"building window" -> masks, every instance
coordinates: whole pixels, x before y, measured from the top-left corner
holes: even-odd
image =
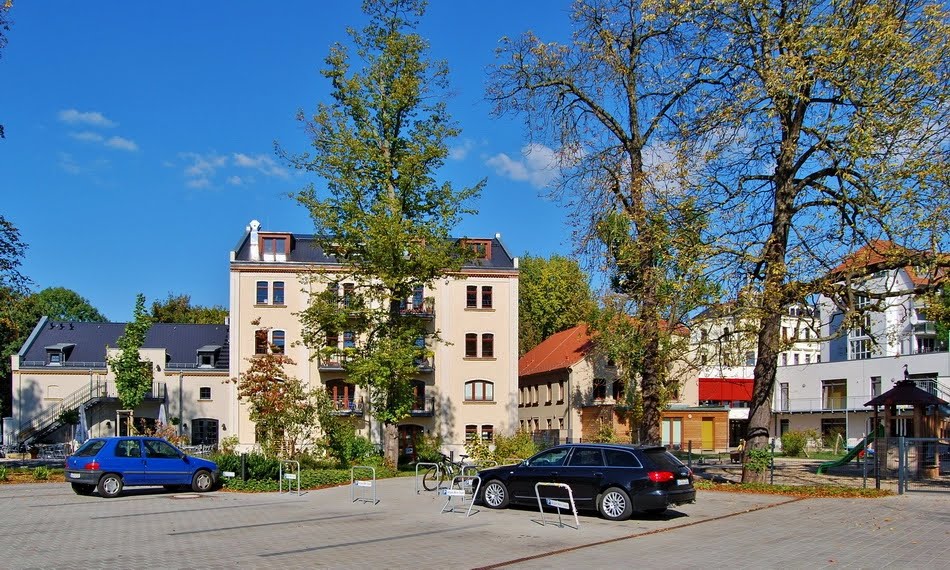
[[[491,242],[488,240],[466,240],[465,245],[471,249],[474,259],[479,260],[491,260]]]
[[[800,358],[798,353],[794,353],[793,355],[793,359],[794,365],[798,365],[800,362],[799,363],[799,358]]]
[[[786,353],[782,353],[781,358],[781,362],[782,366],[787,366],[788,364],[788,354]]]
[[[606,380],[602,378],[595,378],[593,382],[593,400],[602,400],[606,399]]]
[[[334,348],[338,347],[339,341],[339,336],[337,332],[327,332],[326,337],[325,346]]]
[[[267,304],[268,300],[268,282],[264,281],[257,281],[256,304]]]
[[[807,364],[811,363],[811,354],[805,354],[805,363]]]
[[[745,357],[746,362],[745,366],[755,366],[756,357],[756,353],[753,351],[747,351]]]
[[[285,331],[281,330],[273,330],[272,333],[272,352],[275,354],[283,354],[285,351]]]
[[[850,359],[853,360],[869,359],[871,356],[871,343],[870,339],[850,340]]]
[[[561,405],[564,401],[564,383],[562,380],[558,385],[558,394],[557,403]]]
[[[473,380],[465,383],[465,401],[493,401],[493,383],[485,380]]]
[[[284,282],[280,281],[275,281],[273,284],[272,299],[273,297],[273,304],[278,305],[284,305]]]
[[[198,366],[202,368],[212,368],[214,365],[214,352],[202,352],[198,354]]]
[[[486,334],[482,334],[482,349],[481,358],[489,358],[493,357],[493,334],[489,333],[484,333]]]
[[[422,310],[424,307],[424,289],[422,285],[417,285],[413,287],[412,298],[412,310],[417,312]]]
[[[860,294],[855,296],[855,307],[859,309],[865,308],[871,305],[871,300],[869,296],[862,294]]]
[[[833,410],[846,408],[847,398],[847,384],[845,379],[837,379],[835,380],[827,380],[822,382],[822,405],[823,409],[828,409]]]
[[[614,400],[617,402],[621,402],[624,400],[625,392],[625,384],[623,380],[617,379],[612,384],[612,389]]]
[[[821,434],[824,442],[830,446],[834,446],[836,441],[840,439],[839,443],[845,445],[844,437],[846,432],[846,418],[821,418]]]
[[[49,352],[49,365],[62,365],[62,352]]]
[[[481,432],[481,439],[486,442],[493,442],[493,425],[482,425]]]
[[[343,349],[350,348],[355,348],[355,333],[352,331],[344,331],[343,336]]]
[[[780,419],[780,436],[785,434],[786,433],[790,430],[790,420],[786,419]]]
[[[483,286],[481,293],[481,306],[483,309],[488,308],[492,308],[493,298],[492,286]]]
[[[199,400],[212,400],[212,391],[210,386],[203,386],[199,388]]]
[[[191,426],[192,430],[191,441],[192,445],[211,445],[216,446],[218,443],[218,420],[212,419],[194,419]]]
[[[881,376],[872,376],[871,379],[871,398],[873,398],[881,395]]]
[[[425,382],[417,380],[413,380],[411,383],[412,386],[414,402],[413,407],[413,411],[430,411],[426,409],[426,399],[425,395],[426,387]]]
[[[478,426],[474,424],[467,424],[465,427],[465,441],[468,442],[473,441],[476,439],[478,432]]]
[[[344,307],[349,308],[352,306],[354,298],[354,293],[355,285],[352,283],[343,283],[343,303]]]
[[[267,354],[268,350],[268,331],[265,329],[259,329],[255,331],[255,354],[261,355],[262,354]]]
[[[779,407],[780,411],[789,411],[789,383],[780,383],[780,405]]]
[[[552,403],[553,395],[553,387],[552,383],[548,382],[547,385],[546,395],[547,397],[545,403],[545,405],[549,405]]]
[[[473,333],[466,333],[465,338],[465,357],[469,358],[473,358],[477,357],[477,334]]]
[[[477,286],[470,286],[472,285],[466,287],[466,308],[477,308],[478,295],[477,294]]]
[[[349,384],[341,380],[332,380],[327,382],[326,386],[326,390],[335,408],[339,410],[343,410],[350,409],[350,405],[354,402],[355,388],[354,384]]]

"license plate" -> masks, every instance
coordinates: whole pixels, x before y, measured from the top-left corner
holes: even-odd
[[[81,475],[78,473],[70,473],[69,476],[70,478],[75,479],[79,479]]]
[[[687,485],[689,484],[689,480],[687,479],[677,479],[676,482],[677,485]]]

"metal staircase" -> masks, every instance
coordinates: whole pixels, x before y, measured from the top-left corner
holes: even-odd
[[[66,396],[59,402],[24,421],[16,433],[16,441],[21,444],[28,444],[53,432],[64,425],[60,420],[61,412],[77,409],[81,406],[91,407],[106,399],[115,399],[117,395],[113,388],[113,393],[109,391],[109,383],[98,379],[95,384],[90,384]],[[151,390],[146,395],[146,399],[157,399],[163,401],[167,401],[167,387],[165,383],[153,383]]]

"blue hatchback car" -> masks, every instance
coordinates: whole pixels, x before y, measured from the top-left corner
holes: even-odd
[[[169,489],[188,487],[197,492],[211,491],[218,484],[219,470],[214,462],[200,458],[189,456],[163,438],[131,436],[123,437],[93,438],[87,441],[73,454],[66,458],[65,477],[77,494],[90,496],[96,489],[102,497],[110,498],[118,496],[126,486],[164,486]]]

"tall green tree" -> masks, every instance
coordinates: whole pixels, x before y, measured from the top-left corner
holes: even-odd
[[[162,301],[153,301],[151,311],[151,316],[154,322],[165,323],[206,324],[224,324],[229,312],[227,308],[219,305],[208,307],[191,304],[190,296],[185,294],[176,294],[169,293],[166,299]]]
[[[640,442],[660,443],[661,390],[672,363],[664,349],[670,329],[666,324],[684,313],[683,307],[702,305],[709,289],[701,260],[704,253],[701,236],[708,222],[690,189],[691,160],[703,154],[702,141],[682,135],[681,117],[700,104],[700,88],[708,69],[694,58],[699,51],[694,41],[693,2],[654,0],[577,0],[572,6],[573,39],[568,43],[545,42],[529,31],[516,39],[503,38],[487,92],[498,114],[515,113],[523,118],[530,137],[559,151],[560,176],[554,191],[576,206],[576,219],[581,230],[581,247],[592,253],[611,278],[613,290],[625,298],[639,350],[621,353],[617,364],[639,378],[644,410],[637,434]]]
[[[133,320],[127,324],[123,334],[117,339],[117,344],[120,351],[115,357],[109,359],[108,363],[114,374],[119,400],[126,409],[133,410],[140,404],[151,389],[153,380],[153,362],[141,358],[140,350],[145,343],[146,335],[152,323],[151,319],[145,309],[145,298],[144,294],[138,294],[133,315]]]
[[[418,375],[417,361],[439,337],[425,322],[392,309],[402,300],[409,298],[415,285],[428,286],[458,270],[468,254],[450,239],[450,230],[468,210],[466,204],[479,193],[483,183],[459,191],[434,177],[447,156],[447,141],[459,133],[444,108],[449,72],[446,63],[427,59],[428,43],[415,32],[418,19],[424,14],[425,2],[414,0],[366,0],[362,7],[371,22],[360,31],[350,29],[352,49],[340,44],[331,47],[323,74],[331,83],[331,103],[321,103],[308,119],[301,110],[299,117],[312,139],[310,152],[294,155],[277,150],[297,168],[318,174],[326,184],[320,192],[312,185],[298,193],[298,201],[308,209],[315,224],[318,243],[341,264],[336,275],[317,277],[323,281],[322,291],[312,296],[310,307],[300,315],[304,342],[311,350],[324,346],[327,334],[353,330],[357,335],[346,368],[350,380],[368,389],[373,417],[384,424],[386,458],[395,465],[398,452],[397,423],[408,417],[414,400],[410,381]],[[338,293],[341,280],[355,285],[345,298]]]
[[[12,378],[10,357],[20,349],[23,341],[29,333],[20,317],[22,303],[28,291],[29,279],[19,271],[28,245],[22,241],[19,231],[15,225],[0,214],[0,413],[5,417],[11,415],[12,389]]]
[[[719,78],[709,91],[698,118],[687,126],[708,140],[708,191],[727,206],[717,211],[717,223],[728,229],[721,237],[726,276],[739,276],[759,301],[752,319],[758,322],[758,350],[747,440],[751,449],[766,446],[772,425],[771,402],[781,341],[781,316],[790,303],[803,303],[808,295],[821,293],[835,300],[847,317],[844,331],[858,320],[854,294],[871,271],[935,263],[935,252],[946,251],[950,200],[947,175],[948,135],[948,13],[944,4],[927,0],[883,0],[836,2],[821,0],[722,0],[707,3],[702,12],[707,50],[697,58]],[[873,248],[883,261],[873,264],[852,264],[844,270],[832,271],[841,258],[863,247]],[[743,478],[748,481],[764,477],[746,469]]]
[[[523,355],[551,335],[574,326],[583,321],[590,321],[596,308],[596,303],[592,294],[588,278],[576,260],[555,254],[548,259],[525,254],[519,261],[519,352]]]
[[[53,320],[81,322],[108,322],[107,318],[91,305],[89,301],[73,290],[62,287],[48,287],[36,293],[27,296],[24,301],[24,314],[27,322],[35,325],[41,316],[46,316]]]

